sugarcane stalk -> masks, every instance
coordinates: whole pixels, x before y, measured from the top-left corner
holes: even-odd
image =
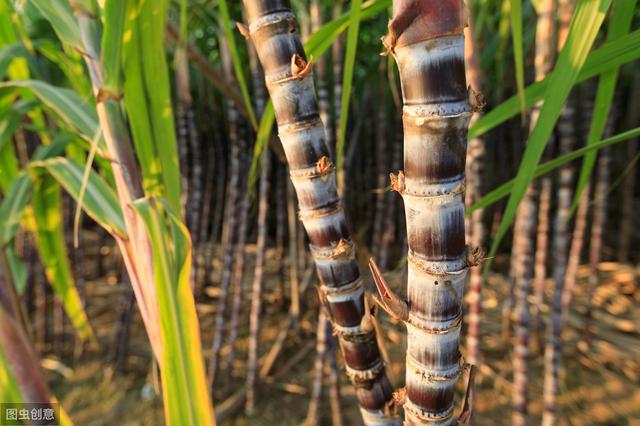
[[[314,376],[311,391],[311,395],[304,425],[309,426],[316,426],[320,424],[322,417],[319,412],[322,397],[322,393],[324,373],[324,368],[327,357],[327,324],[328,320],[324,308],[321,306],[319,310],[316,337],[316,358],[314,362]]]
[[[223,265],[222,278],[220,284],[220,295],[216,311],[216,317],[212,349],[209,361],[208,382],[210,389],[213,387],[217,373],[225,326],[228,301],[229,297],[229,289],[232,281],[233,265],[235,250],[235,241],[237,237],[237,230],[238,216],[236,210],[240,204],[239,197],[241,158],[240,131],[239,115],[233,104],[227,103],[227,112],[229,125],[230,167],[229,173],[230,177],[226,190],[226,197],[222,238],[223,258]],[[233,72],[232,68],[230,54],[222,37],[221,54],[225,71],[229,79]]]
[[[382,42],[395,59],[399,69],[403,101],[404,155],[404,171],[390,177],[392,188],[402,195],[405,207],[408,249],[407,303],[392,294],[379,275],[375,263],[371,263],[383,308],[407,325],[408,341],[406,364],[405,424],[454,425],[454,386],[463,368],[459,345],[464,285],[468,267],[464,220],[464,191],[467,130],[472,111],[467,90],[464,61],[464,17],[462,0],[427,1],[393,0],[393,17],[388,26],[389,32]]]
[[[542,307],[544,304],[544,294],[547,275],[547,267],[548,237],[550,228],[549,223],[549,218],[551,199],[552,181],[550,176],[546,176],[541,180],[538,214],[538,227],[536,233],[536,248],[534,260],[534,275],[533,284],[534,306],[532,328],[535,335],[535,346],[534,351],[538,353],[542,352],[544,345],[543,340],[544,328],[542,320]]]
[[[330,151],[325,139],[325,131],[319,116],[310,64],[305,57],[295,18],[287,0],[244,0],[249,24],[249,31],[265,73],[267,87],[273,102],[279,134],[283,144],[300,209],[299,215],[307,232],[321,285],[322,298],[328,309],[344,355],[347,371],[356,387],[356,392],[365,424],[397,424],[397,418],[384,410],[391,398],[391,386],[385,374],[372,328],[360,326],[364,315],[364,291],[344,213],[336,188],[335,169],[329,157]]]

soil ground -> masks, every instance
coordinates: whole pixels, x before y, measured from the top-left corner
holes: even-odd
[[[581,267],[576,292],[563,337],[560,407],[561,425],[640,425],[640,289],[637,270],[627,265],[604,263],[600,265],[600,285],[594,295],[594,308],[589,335],[585,334],[588,267]],[[115,276],[95,277],[93,271],[86,280],[87,310],[101,346],[68,353],[60,358],[47,354],[43,360],[53,391],[77,425],[157,425],[163,423],[162,402],[153,385],[158,379],[152,373],[150,351],[139,315],[135,307],[124,372],[115,372],[106,359],[114,339],[115,325],[122,300],[123,287]],[[317,309],[314,292],[311,287],[305,296],[306,313],[300,322],[300,336],[290,336],[273,369],[278,378],[259,385],[257,413],[246,418],[240,409],[223,420],[222,425],[297,425],[305,421],[315,357],[315,328]],[[496,274],[489,278],[482,291],[482,363],[477,369],[474,420],[476,425],[508,425],[511,421],[511,345],[502,339],[502,306],[508,284],[504,277]],[[268,351],[286,320],[286,302],[282,301],[278,260],[271,250],[268,257],[263,326],[260,340],[261,357]],[[244,387],[248,329],[248,302],[245,298],[236,356],[231,368],[224,365],[216,391],[216,409],[231,412],[228,396],[237,395]],[[396,387],[404,381],[403,351],[405,346],[403,326],[381,315],[384,342],[389,352],[388,369]],[[542,392],[544,359],[535,332],[532,336],[532,354],[530,362],[530,409],[533,424],[539,424],[543,407]],[[210,288],[197,300],[205,357],[209,356],[218,293]],[[345,375],[341,374],[341,403],[345,425],[361,425],[353,389]],[[245,297],[250,294],[253,266],[253,246],[247,246],[248,262],[243,284]],[[321,411],[323,424],[331,424],[328,397],[324,397]],[[388,273],[389,283],[399,289],[402,272]],[[212,271],[214,282],[218,282],[221,266],[215,259]],[[67,348],[73,347],[73,337],[68,329]],[[546,291],[548,301],[552,284],[549,280]],[[544,323],[548,308],[542,305]],[[223,358],[230,346],[225,342]],[[302,358],[293,365],[288,360]],[[338,354],[339,366],[342,372],[342,362]],[[284,368],[289,371],[278,374]]]

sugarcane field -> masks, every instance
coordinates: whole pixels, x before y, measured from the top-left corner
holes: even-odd
[[[0,426],[36,425],[439,426],[640,426],[640,101],[640,5],[629,0],[0,0]]]

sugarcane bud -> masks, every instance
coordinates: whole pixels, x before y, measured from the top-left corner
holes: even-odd
[[[394,404],[397,407],[404,405],[404,404],[406,400],[406,396],[407,392],[406,387],[401,387],[403,388],[400,388],[392,394]]]
[[[467,246],[467,255],[466,253],[467,261],[467,265],[470,267],[479,266],[485,259],[485,250],[481,247],[473,247]]]
[[[340,240],[334,251],[335,257],[349,257],[351,253],[352,247],[352,246],[348,241],[344,239],[340,239]]]
[[[297,53],[292,56],[291,63],[291,67],[292,75],[298,79],[302,79],[311,72],[311,68],[313,59],[311,55],[308,63]]]
[[[390,173],[391,188],[397,192],[401,194],[403,193],[405,186],[405,176],[403,172],[399,171],[397,175]]]
[[[122,93],[118,94],[112,92],[106,89],[102,88],[101,87],[96,95],[96,102],[98,103],[107,101],[112,100],[117,102],[117,101],[121,100],[123,96]]]
[[[469,102],[474,112],[481,112],[484,108],[486,104],[484,97],[481,93],[474,90],[469,85],[468,89],[469,97]]]
[[[323,175],[333,170],[333,165],[331,161],[328,156],[324,156],[320,158],[316,164],[316,169],[319,174]]]
[[[250,38],[250,32],[248,27],[244,24],[240,22],[236,22],[236,26],[238,30],[245,39],[249,40]]]

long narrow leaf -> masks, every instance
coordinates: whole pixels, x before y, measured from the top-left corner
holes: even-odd
[[[590,128],[587,140],[587,146],[594,144],[599,140],[602,135],[611,107],[618,77],[618,68],[614,68],[601,74],[594,104],[594,109]],[[607,42],[612,42],[627,34],[633,18],[637,1],[635,0],[626,0],[613,2],[612,10],[607,37]],[[571,215],[578,206],[581,195],[588,182],[596,160],[596,152],[592,151],[585,155],[580,173],[573,203],[571,209]]]
[[[94,171],[90,171],[87,182],[82,207],[87,214],[112,235],[126,236],[125,225],[121,208],[114,190],[109,186],[103,178]],[[74,199],[78,202],[83,176],[83,165],[65,158],[60,157],[32,163],[32,167],[44,167]]]
[[[603,140],[599,142],[576,150],[539,165],[536,169],[534,175],[534,179],[542,176],[560,167],[565,164],[584,156],[589,153],[596,152],[601,149],[624,141],[635,137],[640,136],[640,128],[633,129]],[[475,210],[488,207],[499,200],[510,194],[514,185],[515,179],[511,179],[492,190],[468,208],[464,214],[469,215]]]
[[[618,67],[624,64],[640,58],[640,29],[622,37],[616,41],[606,44],[602,47],[593,51],[588,57],[577,77],[575,83],[579,83],[604,72]],[[483,115],[469,130],[469,139],[481,136],[519,113],[518,101],[517,97],[513,96]],[[551,75],[543,80],[530,85],[525,90],[526,107],[530,107],[543,98],[551,79]]]
[[[33,215],[36,224],[37,238],[36,245],[45,269],[45,273],[56,294],[60,298],[64,309],[81,339],[89,341],[95,341],[95,337],[85,312],[79,295],[75,286],[67,254],[62,223],[61,200],[59,186],[53,178],[47,175],[36,176],[33,186]]]
[[[182,223],[167,209],[165,204],[154,198],[146,198],[136,201],[133,205],[146,227],[152,246],[155,280],[160,318],[160,332],[163,350],[161,375],[165,406],[165,417],[168,425],[190,424],[195,425],[209,425],[215,422],[205,379],[200,334],[193,296],[189,284],[189,272],[191,265],[191,243],[188,232]]]
[[[258,124],[251,99],[249,94],[249,90],[246,77],[244,72],[244,68],[241,62],[237,46],[231,26],[231,20],[229,12],[228,5],[226,0],[219,0],[219,8],[221,16],[221,20],[232,61],[236,77],[240,86],[241,92],[248,115],[249,120],[254,129],[258,129]]]
[[[343,87],[341,103],[340,119],[338,137],[336,148],[337,172],[337,179],[338,191],[341,192],[343,187],[343,158],[350,101],[353,76],[354,71],[360,22],[361,6],[361,0],[352,0],[351,3],[349,28],[347,36],[346,50],[344,58],[343,80],[342,83]]]
[[[612,0],[584,0],[578,4],[577,9],[569,29],[569,35],[552,74],[545,95],[545,101],[542,107],[537,123],[532,132],[523,156],[505,212],[489,253],[489,258],[493,257],[514,218],[519,204],[530,182],[533,178],[538,164],[563,106],[576,79],[585,61]],[[485,265],[486,271],[491,266],[490,259]]]

